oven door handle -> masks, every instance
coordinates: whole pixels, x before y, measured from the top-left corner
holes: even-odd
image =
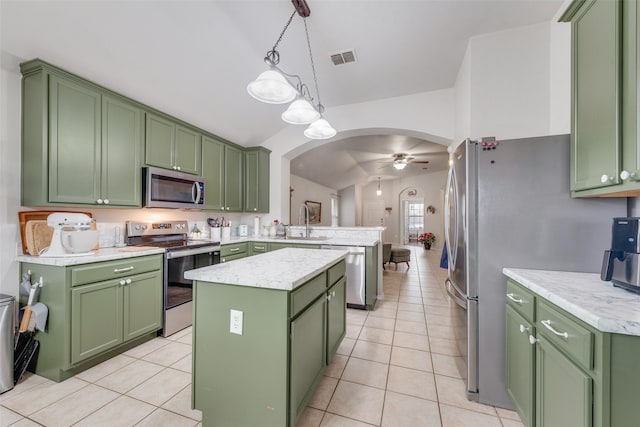
[[[203,247],[191,249],[184,249],[172,251],[166,251],[166,259],[172,259],[201,254],[215,252],[220,251],[220,246],[209,246],[207,247]]]

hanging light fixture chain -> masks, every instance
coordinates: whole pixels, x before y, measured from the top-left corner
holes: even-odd
[[[295,9],[289,18],[273,47],[267,54],[265,60],[268,59],[273,65],[277,65],[279,62],[279,53],[277,52],[277,48],[289,26],[292,20],[296,13]]]
[[[312,52],[306,19],[306,18],[303,19],[304,23],[305,31],[307,42],[310,58],[311,65],[315,84],[316,94],[318,99],[318,103],[317,107],[321,115],[324,111],[324,107],[321,102],[320,94],[319,89],[317,77]]]

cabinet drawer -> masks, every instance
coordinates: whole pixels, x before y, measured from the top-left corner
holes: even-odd
[[[346,264],[344,260],[340,261],[340,262],[329,268],[328,272],[327,281],[327,287],[331,286],[335,283],[342,277],[345,275]]]
[[[290,297],[291,313],[292,318],[304,308],[314,301],[318,296],[326,291],[326,273],[325,271],[299,287],[291,293]]]
[[[87,264],[74,267],[71,270],[71,286],[77,286],[89,283],[94,283],[151,271],[162,269],[162,254],[156,256],[138,257],[98,263]]]
[[[243,254],[247,252],[248,245],[246,241],[242,243],[231,244],[221,245],[221,257],[232,255]]]
[[[252,253],[263,253],[267,252],[267,243],[259,242],[253,242],[251,245],[251,249]]]
[[[538,300],[537,307],[537,316],[536,327],[539,337],[543,337],[554,343],[557,347],[568,355],[577,363],[588,370],[593,369],[593,350],[594,334],[589,330],[578,323],[553,308],[543,301]]]
[[[512,307],[528,321],[532,322],[534,321],[535,305],[535,298],[533,293],[522,287],[510,280],[507,280],[506,293],[506,299],[507,305]]]
[[[221,262],[223,263],[232,261],[238,259],[244,258],[248,255],[245,253],[235,253],[231,255],[229,255],[221,256]]]

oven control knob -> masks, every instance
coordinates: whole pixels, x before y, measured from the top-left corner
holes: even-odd
[[[144,224],[141,226],[143,230],[146,230],[147,229],[147,225]]]
[[[142,227],[138,224],[136,224],[134,228],[137,230],[140,230],[141,228]]]

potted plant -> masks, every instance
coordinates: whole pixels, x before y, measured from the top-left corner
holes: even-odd
[[[423,243],[425,249],[428,250],[430,249],[432,244],[435,242],[436,238],[434,234],[430,232],[425,232],[427,233],[420,234],[418,237],[418,241],[422,243]]]

